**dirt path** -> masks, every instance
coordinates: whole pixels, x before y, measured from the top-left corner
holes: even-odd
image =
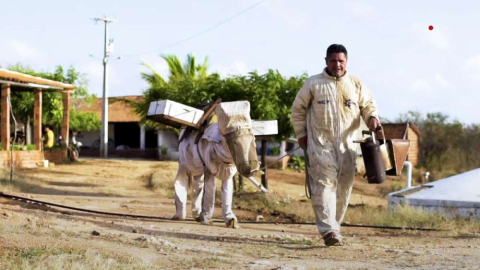
[[[0,262],[8,269],[202,269],[207,268],[228,269],[477,269],[480,262],[480,237],[470,236],[458,236],[451,232],[427,232],[380,230],[345,227],[343,233],[346,238],[346,247],[326,248],[318,235],[315,226],[307,225],[242,224],[242,228],[238,230],[227,229],[220,221],[211,226],[203,226],[194,222],[184,221],[124,219],[113,217],[93,215],[0,199]],[[84,159],[79,163],[32,170],[18,170],[17,184],[2,183],[2,190],[56,203],[99,210],[170,217],[174,212],[173,198],[167,188],[154,190],[146,188],[153,173],[160,171],[166,183],[171,184],[176,168],[176,163],[124,160],[104,160]],[[278,191],[289,190],[289,197],[302,199],[301,193],[303,189],[302,175],[294,172],[271,171],[271,189]],[[356,189],[356,194],[367,198],[371,197],[384,203],[382,199],[374,196],[382,187],[363,186],[360,182]],[[255,217],[256,213],[244,211],[239,215],[246,219]]]

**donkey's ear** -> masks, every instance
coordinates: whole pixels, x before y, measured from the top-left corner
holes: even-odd
[[[238,101],[234,102],[222,102],[217,106],[215,111],[218,118],[219,130],[222,135],[227,134],[239,129],[247,127],[251,127],[250,108],[250,103],[247,101]]]

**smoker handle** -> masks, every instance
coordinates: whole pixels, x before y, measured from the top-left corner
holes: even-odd
[[[362,138],[364,134],[365,135],[369,135],[371,136],[374,143],[376,143],[375,132],[364,130],[362,132]]]
[[[376,131],[381,131],[383,139],[384,144],[386,145],[386,140],[384,132],[383,126],[378,126],[380,127],[377,127]]]

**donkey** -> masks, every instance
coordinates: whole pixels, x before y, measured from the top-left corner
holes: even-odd
[[[237,219],[232,210],[233,184],[233,177],[237,171],[244,177],[251,177],[253,173],[259,170],[259,164],[256,149],[255,140],[252,129],[250,115],[250,105],[248,101],[239,101],[235,102],[222,102],[216,107],[215,112],[199,142],[195,143],[198,131],[194,131],[186,135],[179,145],[179,168],[174,182],[176,213],[172,220],[182,220],[186,218],[186,212],[188,181],[189,176],[193,178],[193,185],[191,197],[192,201],[192,215],[200,222],[207,225],[212,223],[212,218],[214,207],[216,186],[214,181],[215,177],[222,181],[221,189],[222,197],[222,215],[227,227],[234,228],[239,228]]]

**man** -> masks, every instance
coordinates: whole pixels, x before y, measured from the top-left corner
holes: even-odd
[[[50,128],[49,126],[45,126],[44,130],[45,130],[46,135],[45,142],[45,148],[52,148],[54,146],[55,138],[54,133]]]
[[[322,73],[308,78],[296,97],[292,107],[292,122],[300,145],[305,151],[308,161],[309,185],[311,192],[312,206],[315,214],[317,227],[327,246],[338,245],[343,245],[340,226],[345,214],[352,189],[355,172],[356,152],[357,145],[353,143],[362,117],[368,125],[370,130],[376,130],[380,125],[378,113],[375,102],[367,89],[357,78],[350,75],[346,70],[348,57],[347,50],[343,45],[333,44],[327,50],[326,59],[326,67]]]

